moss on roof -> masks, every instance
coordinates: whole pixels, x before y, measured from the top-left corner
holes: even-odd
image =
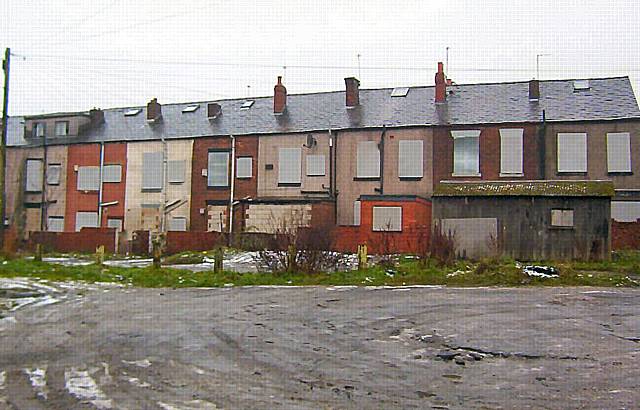
[[[465,182],[445,181],[439,184],[434,191],[433,196],[580,196],[603,197],[611,197],[615,195],[613,183],[610,181],[576,181],[572,180],[560,181],[556,180],[552,181],[542,180],[537,181],[493,181]]]

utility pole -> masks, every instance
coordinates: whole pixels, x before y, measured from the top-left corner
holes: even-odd
[[[0,249],[3,249],[4,245],[5,223],[5,180],[6,158],[6,147],[8,123],[8,109],[9,87],[10,63],[10,57],[11,55],[10,48],[6,48],[2,67],[4,72],[3,106],[2,117],[2,135],[0,141]]]

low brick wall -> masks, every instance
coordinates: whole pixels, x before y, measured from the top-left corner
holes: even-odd
[[[368,249],[368,253],[373,254],[402,253],[419,254],[429,247],[430,233],[430,225],[422,225],[403,230],[402,232],[378,232],[368,231],[365,227],[351,226],[340,226],[335,228],[333,232],[333,249],[340,252],[356,252],[358,245],[366,244]]]
[[[166,254],[173,254],[188,251],[202,251],[214,249],[218,245],[225,245],[225,235],[218,232],[167,232],[166,241]]]
[[[84,228],[79,232],[45,232],[39,231],[30,233],[28,244],[28,248],[33,250],[36,244],[41,244],[45,250],[65,253],[70,252],[82,252],[93,253],[98,246],[104,246],[107,253],[115,253],[116,249],[116,228]]]
[[[612,220],[611,227],[612,250],[633,249],[640,249],[640,221],[632,222],[618,222]]]

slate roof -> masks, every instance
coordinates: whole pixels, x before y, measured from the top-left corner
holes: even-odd
[[[249,110],[239,110],[245,99],[214,100],[222,106],[222,115],[214,120],[207,119],[206,102],[200,102],[198,111],[182,114],[183,108],[197,103],[166,104],[162,106],[162,121],[152,125],[146,122],[146,106],[137,116],[125,117],[124,112],[136,107],[104,109],[105,123],[77,137],[65,137],[60,143],[115,141],[128,141],[195,137],[306,132],[331,129],[335,130],[388,127],[452,125],[469,125],[491,123],[507,123],[540,122],[544,109],[547,121],[583,121],[640,118],[640,111],[628,77],[590,79],[590,89],[581,91],[573,91],[573,80],[540,81],[540,101],[531,103],[528,98],[528,82],[457,85],[449,86],[446,104],[434,104],[435,87],[411,87],[406,97],[390,97],[392,88],[360,90],[360,105],[352,109],[345,108],[345,91],[288,95],[286,112],[281,115],[273,115],[273,97],[259,97]],[[10,122],[8,142],[12,145],[29,144],[24,139],[20,117],[13,117]]]
[[[482,181],[466,182],[444,181],[437,185],[433,193],[433,197],[487,196],[579,196],[602,197],[615,197],[614,184],[610,181],[593,180],[579,181],[572,180],[556,181],[536,180],[534,181]]]

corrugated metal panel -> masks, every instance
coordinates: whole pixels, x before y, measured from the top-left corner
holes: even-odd
[[[100,168],[97,166],[87,166],[83,167],[79,167],[78,171],[77,180],[77,189],[80,191],[98,191],[100,188]]]
[[[229,180],[228,176],[229,168],[229,152],[209,152],[208,159],[208,186],[215,187],[225,187],[229,185]]]
[[[278,178],[278,182],[282,184],[297,184],[301,183],[301,148],[279,148]]]
[[[168,162],[168,182],[171,183],[176,184],[185,182],[186,161],[182,160],[173,160]]]
[[[160,152],[143,153],[143,164],[142,187],[143,190],[161,190],[163,185],[163,153]]]
[[[47,230],[51,232],[63,232],[64,230],[64,217],[50,216],[47,221]]]
[[[378,143],[374,141],[363,141],[358,143],[357,154],[357,177],[362,178],[376,178],[380,177],[380,153],[378,147]]]
[[[587,133],[557,133],[557,150],[558,172],[587,172]]]
[[[76,212],[76,231],[80,231],[84,227],[98,227],[98,212]]]
[[[187,218],[185,217],[172,217],[169,221],[169,225],[168,230],[171,231],[186,231],[187,229]]]
[[[242,157],[238,158],[237,157],[236,178],[252,178],[252,165],[253,159],[250,157]]]
[[[113,164],[111,165],[105,165],[103,168],[103,182],[108,183],[120,183],[122,176],[122,166],[118,164]]]
[[[383,207],[373,206],[373,231],[388,231],[393,232],[398,231],[402,231],[402,207]]]
[[[501,163],[500,174],[508,174],[521,175],[523,172],[523,129],[500,129],[501,145]]]
[[[306,170],[307,176],[324,176],[326,172],[325,168],[326,164],[325,155],[306,155]]]
[[[607,148],[608,170],[610,172],[631,172],[631,157],[630,138],[630,134],[626,132],[619,133],[607,133]]]
[[[423,177],[423,140],[400,140],[399,145],[398,172],[399,177],[414,178],[419,178]]]
[[[26,162],[26,192],[42,192],[43,172],[43,161],[39,159],[28,159]]]

